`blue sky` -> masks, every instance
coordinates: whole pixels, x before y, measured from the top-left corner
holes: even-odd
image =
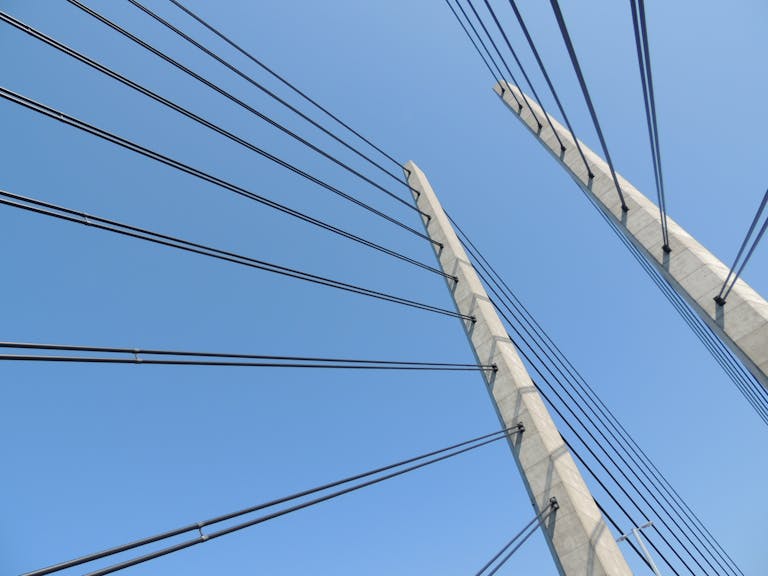
[[[759,575],[768,564],[765,543],[765,426],[563,172],[493,94],[489,75],[442,1],[215,3],[189,0],[188,4],[397,158],[419,163],[444,204],[744,570]],[[19,573],[264,500],[492,431],[499,427],[479,376],[471,373],[369,373],[176,367],[1,364],[3,465],[0,567],[3,573]],[[458,320],[308,285],[0,206],[0,239],[5,247],[1,340],[409,360],[473,361]],[[497,445],[132,570],[133,574],[474,573],[532,514],[508,448]],[[2,100],[0,188],[445,307],[452,306],[442,279],[333,236]],[[765,188],[765,35],[768,7],[757,1],[648,3],[648,17],[669,214],[718,256],[730,264]],[[1,85],[429,263],[435,262],[428,245],[167,110],[3,24],[0,28]],[[64,2],[0,0],[1,9],[416,227],[416,215],[124,40]],[[568,2],[561,2],[618,170],[653,198],[653,185],[628,2]],[[135,33],[371,175],[378,174],[218,65],[177,40],[124,1],[91,4]],[[595,149],[597,142],[547,2],[520,2],[579,136]],[[279,85],[195,26],[164,0],[147,2],[283,95]],[[538,535],[511,560],[507,573],[556,574],[545,545]],[[757,291],[768,294],[768,249],[761,247],[743,276]],[[534,71],[519,34],[512,39]]]

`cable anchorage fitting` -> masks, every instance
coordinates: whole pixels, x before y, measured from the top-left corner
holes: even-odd
[[[718,295],[713,298],[713,299],[717,305],[722,307],[723,306],[726,304],[726,300],[724,299],[719,295]]]
[[[558,510],[560,507],[558,502],[556,498],[552,496],[549,500],[550,508],[554,511]]]

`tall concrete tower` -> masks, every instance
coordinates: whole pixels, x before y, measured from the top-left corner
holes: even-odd
[[[434,245],[442,271],[458,280],[447,279],[448,287],[459,312],[475,320],[461,320],[479,365],[496,365],[496,371],[484,371],[487,388],[500,420],[506,429],[522,423],[525,430],[510,440],[510,446],[536,512],[544,515],[543,531],[560,573],[564,576],[628,576],[632,573],[551,417],[483,287],[450,222],[422,171],[411,161],[404,167],[419,209],[430,217],[423,220],[428,236],[440,244]],[[547,516],[551,498],[556,498],[559,508]]]
[[[579,141],[594,177],[590,178],[569,131],[552,118],[552,127],[542,121],[545,112],[535,103],[527,100],[531,106],[519,108],[518,100],[522,100],[522,93],[516,86],[497,84],[494,89],[512,111],[566,170],[587,195],[591,196],[599,208],[618,225],[619,230],[638,248],[692,308],[722,340],[764,387],[768,390],[768,302],[741,279],[736,282],[725,304],[718,304],[715,300],[729,273],[729,268],[698,242],[672,219],[668,219],[669,245],[672,251],[663,250],[659,209],[629,182],[618,174],[618,180],[629,210],[622,212],[620,200],[607,163]],[[566,151],[562,152],[555,131],[566,147]]]

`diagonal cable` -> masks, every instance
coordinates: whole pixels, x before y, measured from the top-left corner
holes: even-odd
[[[504,40],[515,61],[532,93],[535,100],[539,106],[557,141],[560,146],[560,151],[565,152],[566,148],[553,124],[551,119],[542,102],[534,86],[510,41],[506,32],[500,22],[496,14],[488,0],[483,0]]]
[[[662,249],[667,253],[671,252],[669,241],[664,185],[661,161],[653,84],[645,18],[644,1],[639,0],[639,10],[636,4],[637,0],[630,0],[638,64],[640,72],[644,101],[644,106],[649,137],[659,210],[663,243]]]
[[[523,432],[522,423],[514,426],[394,463],[260,504],[181,527],[105,550],[24,574],[24,576],[42,576],[98,560],[185,534],[197,532],[200,536],[91,573],[88,576],[101,576],[199,544],[338,497],[379,483],[448,459]],[[204,534],[202,529],[294,501],[299,503],[246,521]],[[312,499],[300,501],[305,497],[319,494],[366,478],[370,479]]]
[[[476,321],[474,317],[387,293],[340,281],[242,255],[126,224],[23,196],[0,190],[0,204],[6,205],[32,212],[108,231],[122,235],[146,241],[272,273],[365,296],[443,315],[460,318],[472,322]]]
[[[419,212],[411,204],[354,168],[331,155],[244,102],[223,89],[137,37],[100,14],[77,0],[66,0],[71,4],[165,61],[223,96],[234,103],[260,118],[354,175],[378,189],[408,208]]]
[[[569,34],[567,28],[564,18],[559,5],[558,0],[550,0],[559,28],[569,54],[572,65],[576,74],[598,136],[610,170],[615,187],[621,203],[622,211],[626,212],[630,209],[627,205],[613,165],[603,133],[584,77]]]
[[[548,506],[538,514],[530,521],[487,562],[476,574],[476,576],[481,576],[507,551],[512,548],[502,560],[497,565],[492,571],[487,573],[486,576],[491,576],[496,573],[535,531],[551,514],[559,508],[555,498],[551,498]]]
[[[750,259],[756,247],[761,240],[768,226],[768,219],[763,223],[746,255],[736,271],[736,267],[760,219],[768,201],[768,188],[760,204],[746,235],[741,245],[733,264],[719,293],[714,299],[717,304],[721,306],[725,304],[727,297]],[[733,280],[728,284],[733,275]]]
[[[228,181],[222,179],[112,133],[102,129],[0,86],[0,97],[25,107],[31,110],[98,137],[195,177],[303,221],[335,234],[412,264],[442,276],[447,276],[444,272],[371,241],[279,203]]]
[[[296,166],[272,154],[244,139],[139,84],[47,35],[4,12],[0,11],[0,20],[5,22],[67,55],[79,61],[188,118],[275,163],[387,221],[392,223],[417,236],[429,240],[428,236],[396,219],[344,192],[338,188],[302,170]]]
[[[177,0],[168,0],[174,5],[207,29],[283,84],[336,122],[399,167],[403,164],[397,160],[385,151],[319,103],[264,63],[251,53],[243,48],[222,32],[213,26],[203,18],[186,7]],[[388,170],[365,155],[365,159],[409,188],[408,184],[402,181],[400,176]]]
[[[542,59],[515,1],[516,0],[509,0],[510,5],[514,12],[518,22],[537,63],[570,133],[579,154],[587,170],[589,180],[595,178],[578,139],[575,134],[572,126],[544,64]]]

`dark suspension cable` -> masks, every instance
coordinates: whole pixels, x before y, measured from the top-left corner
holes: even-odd
[[[201,17],[176,0],[168,0],[211,32],[235,49],[294,92],[367,144],[400,168],[402,163],[397,160],[349,125],[294,85],[281,75],[265,64],[250,52],[241,47],[230,38]],[[400,176],[387,170],[366,156],[364,158],[408,187],[407,183],[402,181]]]
[[[361,489],[467,452],[524,431],[522,424],[468,440],[460,443],[342,479],[247,508],[188,525],[129,543],[38,570],[27,573],[23,576],[42,576],[162,541],[191,532],[199,532],[199,537],[90,573],[89,576],[104,575],[220,537]],[[373,476],[374,478],[316,498],[303,501],[298,504],[231,526],[204,535],[201,529],[316,494]],[[388,472],[398,468],[395,472]]]
[[[343,237],[435,273],[445,277],[444,272],[349,232],[248,190],[238,185],[229,182],[109,132],[4,88],[0,86],[0,97],[21,105],[29,109],[113,143],[144,156],[244,197]]]
[[[496,14],[488,0],[483,0],[491,15],[506,44],[523,76],[531,90],[533,96],[546,119],[560,147],[560,152],[565,152],[566,148],[553,124],[551,119],[544,106],[534,86],[521,62]]]
[[[519,86],[520,84],[511,70],[487,27],[474,6],[472,0],[466,0],[469,7],[473,13],[484,32],[513,82]],[[537,123],[539,131],[543,126],[543,125],[536,114],[525,94],[521,92],[521,96]]]
[[[750,259],[756,247],[762,238],[768,226],[768,217],[761,227],[746,255],[736,271],[736,267],[760,219],[768,201],[768,189],[767,189],[745,237],[742,243],[735,259],[720,291],[714,299],[717,304],[721,306],[725,304],[727,297],[736,283],[744,268]],[[732,275],[733,281],[728,285]]]
[[[181,114],[238,144],[287,169],[296,174],[388,221],[423,239],[430,240],[426,235],[396,219],[344,192],[338,188],[300,169],[296,166],[266,151],[252,143],[232,133],[183,107],[167,99],[139,84],[50,37],[4,12],[0,12],[0,19],[20,30],[73,58],[114,79],[142,94]]]
[[[544,78],[563,118],[567,126],[579,154],[587,170],[588,178],[593,179],[594,175],[584,153],[580,143],[575,134],[573,128],[552,82],[537,48],[520,12],[516,4],[515,0],[508,0],[513,10],[530,48],[536,60],[540,70]]]
[[[644,0],[630,0],[637,56],[642,86],[646,119],[650,143],[661,225],[663,244],[662,249],[667,253],[671,252],[669,241],[665,196],[658,131],[649,47],[648,43],[645,17]],[[639,8],[635,4],[639,2]]]
[[[486,576],[491,576],[496,573],[535,531],[552,513],[556,511],[559,507],[555,498],[551,498],[548,506],[538,514],[531,520],[486,563],[476,574],[476,576],[481,576],[506,552],[512,547],[514,547],[497,565],[492,571],[487,573]]]
[[[455,9],[449,0],[444,0],[463,30],[465,34],[472,44],[494,80],[494,83],[501,80],[503,78],[497,78],[484,54],[483,54],[474,38],[470,33],[466,26],[459,16]]]
[[[493,370],[495,366],[459,363],[379,360],[252,354],[190,351],[111,347],[12,342],[0,342],[0,349],[15,350],[11,353],[0,353],[0,360],[13,360],[109,363],[185,365],[242,366],[267,367],[404,370],[471,371]],[[71,354],[60,356],[42,355],[40,351],[53,351],[69,353],[91,353],[99,356],[86,356]],[[17,350],[33,350],[36,354],[18,354]],[[123,357],[114,354],[128,356]]]
[[[483,38],[462,5],[460,0],[455,0],[456,4],[464,18],[480,44],[483,48],[489,60],[493,65],[496,70],[498,76],[496,76],[501,87],[502,93],[506,90],[504,86],[508,86],[504,78],[504,75]],[[522,110],[523,105],[514,93],[510,91],[510,94],[518,105],[518,111]],[[465,31],[467,31],[463,24],[462,20],[456,16]]]
[[[166,246],[257,269],[377,299],[475,322],[474,317],[465,315],[449,310],[412,300],[290,268],[178,238],[110,220],[82,212],[0,190],[0,203],[25,210],[92,227]]]
[[[218,86],[168,56],[77,0],[67,0],[71,4],[75,6],[111,28],[127,38],[203,84],[280,130],[349,172],[378,189],[408,208],[418,211],[409,203],[355,169],[319,148],[283,126]]]
[[[576,74],[598,136],[610,170],[615,187],[621,203],[622,210],[626,212],[630,209],[627,205],[614,168],[603,133],[601,128],[577,57],[562,13],[559,6],[558,0],[550,0],[560,31],[567,48],[573,68]]]

